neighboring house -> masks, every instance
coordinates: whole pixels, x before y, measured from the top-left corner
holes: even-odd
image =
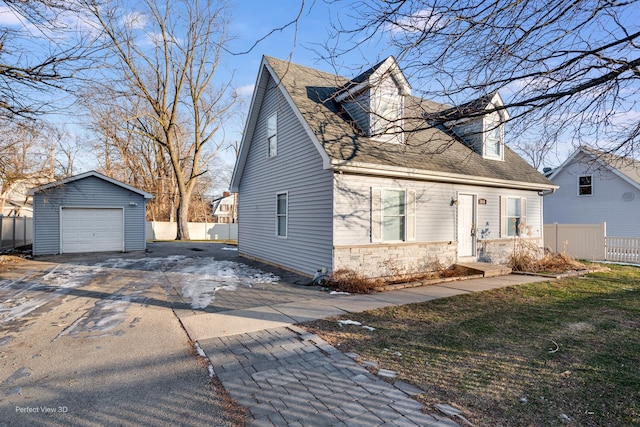
[[[145,223],[146,217],[146,202],[152,195],[94,171],[90,171],[29,190],[34,202],[34,228],[33,255],[113,251],[137,251],[146,249]]]
[[[214,223],[228,224],[237,222],[237,212],[236,207],[237,193],[230,194],[229,192],[224,192],[223,197],[218,199],[214,200],[212,204],[213,218]]]
[[[44,183],[48,181],[38,176],[32,176],[12,181],[0,181],[1,187],[0,202],[1,210],[0,214],[4,216],[21,216],[32,217],[33,213],[32,198],[28,194],[29,189]]]
[[[349,79],[265,56],[261,64],[230,189],[239,192],[239,254],[309,275],[321,270],[352,269],[372,277],[426,268],[438,264],[447,266],[459,260],[478,260],[503,264],[513,248],[513,238],[520,234],[542,247],[542,195],[555,189],[554,185],[505,145],[504,122],[508,116],[497,93],[455,109],[411,96],[411,87],[394,59],[390,57],[354,79]],[[430,125],[427,120],[437,116],[447,119],[446,126]],[[482,113],[469,119],[466,109]]]
[[[582,147],[569,156],[559,167],[549,173],[549,179],[560,187],[555,194],[545,199],[544,224],[558,223],[563,224],[596,224],[606,222],[606,235],[613,237],[640,237],[640,223],[638,219],[640,211],[640,161],[614,155],[588,148]]]

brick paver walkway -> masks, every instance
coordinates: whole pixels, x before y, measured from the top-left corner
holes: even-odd
[[[437,415],[428,415],[422,412],[423,405],[410,397],[420,390],[400,382],[399,387],[383,380],[362,367],[352,359],[317,336],[294,326],[288,326],[237,335],[208,339],[199,343],[211,361],[215,373],[231,396],[247,410],[248,426],[422,426],[445,427],[459,426],[455,422]]]

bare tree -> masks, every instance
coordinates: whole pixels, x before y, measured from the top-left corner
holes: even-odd
[[[229,81],[218,83],[215,79],[223,47],[227,41],[227,29],[228,21],[225,8],[219,2],[212,0],[167,0],[160,2],[144,0],[142,10],[125,9],[126,2],[112,1],[107,7],[90,0],[82,0],[83,4],[92,14],[98,27],[103,33],[107,48],[112,52],[113,61],[103,79],[118,97],[111,106],[120,110],[131,133],[156,145],[168,159],[176,186],[178,199],[176,210],[178,228],[177,239],[190,239],[187,224],[190,201],[199,177],[206,173],[205,156],[214,156],[224,143],[216,137],[223,119],[234,103],[234,98],[228,95]]]
[[[25,190],[43,183],[68,176],[72,173],[74,156],[77,151],[69,141],[68,133],[59,126],[28,121],[10,121],[5,119],[0,121],[0,129],[4,135],[0,147],[0,212],[4,208],[5,204],[17,188]]]
[[[333,38],[324,47],[326,56],[337,64],[343,55],[367,43],[378,46],[387,46],[400,62],[403,70],[411,78],[415,91],[424,97],[455,105],[501,90],[511,115],[512,133],[524,135],[543,152],[558,141],[570,141],[576,144],[587,144],[605,151],[629,155],[639,155],[640,114],[638,110],[640,73],[640,9],[636,1],[582,1],[491,0],[487,1],[465,0],[453,2],[433,0],[352,1],[344,8],[354,20],[343,19],[335,24]],[[327,1],[340,4],[341,0]]]
[[[91,37],[80,36],[76,29],[78,12],[73,7],[74,2],[51,0],[2,0],[0,4],[0,9],[5,17],[4,24],[0,25],[0,117],[11,119],[32,118],[40,114],[52,111],[59,100],[52,97],[53,93],[72,92],[77,75],[91,66]]]

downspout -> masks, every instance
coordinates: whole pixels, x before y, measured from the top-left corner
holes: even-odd
[[[540,207],[540,214],[542,226],[541,229],[541,236],[543,244],[543,250],[547,251],[544,245],[544,217],[543,200],[541,200]],[[555,188],[550,188],[552,189],[538,191],[538,195],[542,197],[543,198],[546,196],[554,194],[557,189],[557,187]],[[557,243],[556,245],[556,251],[557,249]]]

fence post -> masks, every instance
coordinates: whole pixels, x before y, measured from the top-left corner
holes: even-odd
[[[603,222],[602,225],[604,244],[604,257],[605,261],[610,260],[609,254],[608,237],[607,239],[606,228],[606,222]]]

